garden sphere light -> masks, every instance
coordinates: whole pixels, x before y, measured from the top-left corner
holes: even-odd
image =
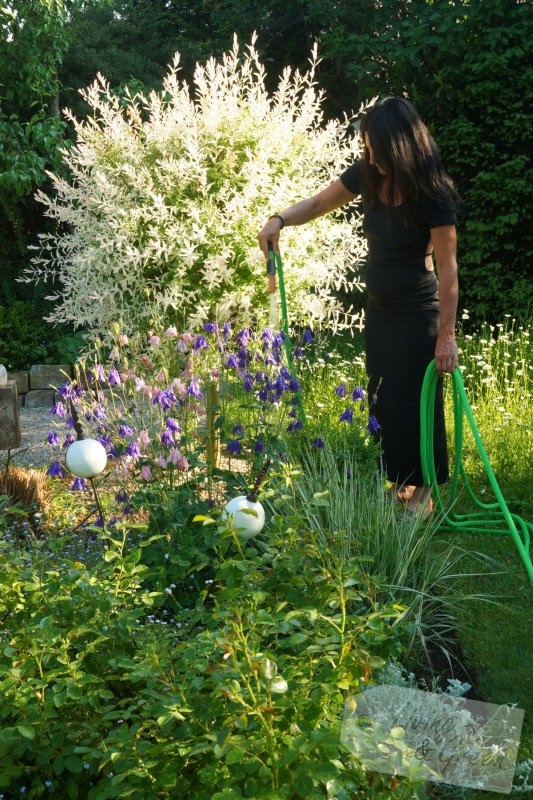
[[[107,455],[105,449],[101,443],[93,439],[82,439],[72,443],[68,448],[66,455],[66,464],[70,472],[77,477],[88,478],[92,478],[101,473],[105,468],[107,461]]]
[[[242,495],[234,498],[227,502],[222,513],[222,518],[231,520],[236,532],[241,538],[248,539],[252,538],[258,534],[264,526],[265,522],[265,514],[263,506],[259,501],[251,499],[247,496]]]

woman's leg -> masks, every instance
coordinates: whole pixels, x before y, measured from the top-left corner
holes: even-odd
[[[431,487],[425,486],[416,486],[407,503],[407,509],[415,513],[421,513],[425,515],[429,514],[433,509],[433,504],[431,494]]]

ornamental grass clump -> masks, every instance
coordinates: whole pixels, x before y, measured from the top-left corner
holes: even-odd
[[[316,191],[339,175],[358,155],[357,137],[346,137],[347,120],[324,123],[321,108],[323,94],[315,88],[316,48],[305,75],[286,68],[272,97],[264,87],[265,72],[252,43],[243,53],[236,44],[220,59],[197,65],[192,87],[179,79],[179,54],[175,58],[160,93],[127,95],[125,108],[101,75],[82,95],[92,110],[87,118],[74,121],[76,145],[62,152],[69,179],[50,174],[54,193],[37,193],[49,216],[57,223],[55,230],[40,235],[38,254],[22,278],[25,282],[54,281],[55,287],[49,298],[56,304],[48,320],[88,328],[91,337],[106,337],[113,323],[122,320],[126,333],[150,327],[147,291],[163,315],[194,330],[206,318],[224,319],[237,314],[244,322],[265,317],[268,303],[264,261],[255,236],[269,215]],[[283,242],[286,287],[293,321],[337,327],[352,327],[357,319],[339,302],[339,290],[359,286],[357,268],[366,253],[356,214],[349,219],[342,215],[328,215],[301,229],[286,231]]]

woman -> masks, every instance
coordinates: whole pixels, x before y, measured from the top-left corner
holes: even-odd
[[[285,226],[303,224],[361,197],[363,205],[363,231],[369,243],[365,279],[368,294],[365,323],[365,340],[369,406],[381,427],[379,432],[384,466],[388,479],[394,483],[397,499],[406,501],[410,511],[427,515],[432,511],[431,489],[424,486],[420,460],[420,393],[427,365],[434,357],[438,374],[452,373],[458,362],[455,328],[458,293],[456,250],[455,206],[457,197],[452,181],[443,169],[435,142],[413,106],[406,99],[392,97],[379,101],[365,113],[359,126],[365,156],[353,164],[336,180],[316,195],[300,201],[270,218],[257,237],[266,259],[270,240],[278,253],[280,230]],[[448,478],[448,468],[441,377],[436,398],[434,448],[437,482],[444,483]],[[433,266],[433,254],[436,260],[438,283]]]

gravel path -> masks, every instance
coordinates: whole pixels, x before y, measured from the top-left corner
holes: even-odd
[[[47,467],[51,461],[52,450],[46,441],[47,433],[54,428],[53,422],[54,418],[50,416],[50,408],[44,408],[30,409],[20,408],[20,421],[22,436],[21,446],[17,450],[13,450],[11,464],[15,466],[32,467]],[[0,450],[0,465],[5,464],[8,451]]]

